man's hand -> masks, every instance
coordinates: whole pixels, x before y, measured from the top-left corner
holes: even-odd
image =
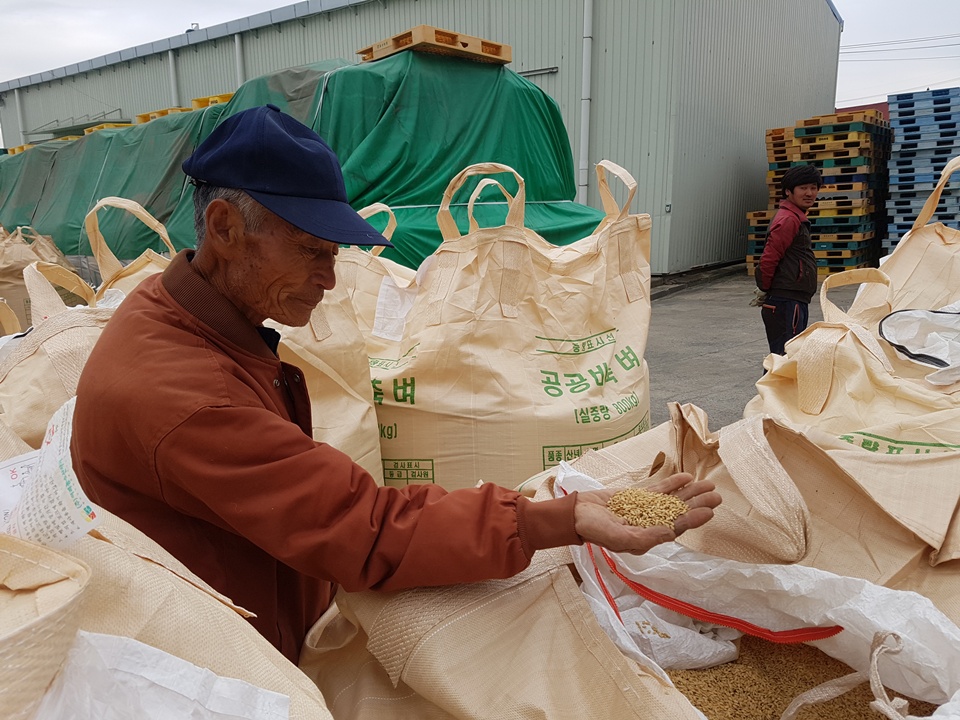
[[[748,305],[752,306],[759,307],[763,305],[766,301],[767,297],[767,293],[759,289],[755,289],[753,298]]]
[[[615,552],[626,552],[634,554],[643,554],[656,545],[673,540],[684,531],[702,526],[713,517],[713,509],[722,502],[713,484],[705,481],[694,482],[693,476],[687,473],[678,473],[644,489],[673,495],[686,502],[690,510],[677,518],[674,524],[675,531],[665,526],[642,528],[628,525],[624,519],[607,509],[606,503],[616,490],[606,490],[579,492],[575,506],[575,531],[586,542],[593,543]]]

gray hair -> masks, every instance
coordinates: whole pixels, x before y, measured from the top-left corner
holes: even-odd
[[[224,188],[204,183],[196,183],[194,198],[194,225],[197,238],[196,247],[199,248],[205,236],[205,212],[208,205],[215,199],[221,199],[225,200],[237,208],[244,220],[246,229],[251,232],[258,231],[267,217],[268,210],[243,191],[238,189]]]

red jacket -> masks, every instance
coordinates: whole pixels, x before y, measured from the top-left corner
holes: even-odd
[[[812,246],[809,220],[801,209],[785,198],[780,203],[779,208],[768,230],[764,247],[756,273],[756,282],[759,288],[772,296],[787,298],[809,303],[817,288],[817,265]]]
[[[311,440],[310,404],[299,369],[279,361],[257,329],[190,266],[192,251],[183,251],[163,274],[149,278],[121,304],[90,356],[79,382],[72,446],[74,464],[81,483],[92,500],[145,532],[212,586],[257,615],[252,624],[294,663],[307,631],[329,605],[338,584],[350,591],[450,584],[512,575],[526,567],[535,550],[580,542],[573,528],[573,498],[535,504],[494,484],[449,493],[438,486],[378,487],[368,474],[337,449]]]

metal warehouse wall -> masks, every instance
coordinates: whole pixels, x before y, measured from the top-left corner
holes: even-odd
[[[791,124],[803,117],[832,112],[841,27],[826,0],[394,0],[384,3],[357,1],[350,7],[279,22],[275,19],[292,16],[293,5],[225,25],[229,34],[183,47],[20,88],[25,127],[33,129],[57,120],[103,117],[102,123],[176,105],[189,106],[191,99],[233,91],[244,80],[284,68],[327,59],[357,60],[356,50],[423,23],[512,45],[513,68],[557,100],[567,127],[575,163],[589,169],[578,178],[590,183],[585,202],[600,207],[592,166],[604,157],[623,165],[637,178],[639,187],[632,209],[653,215],[653,273],[669,273],[742,258],[744,250],[745,212],[766,206],[764,129]],[[585,4],[592,12],[588,155],[584,164],[580,154]],[[7,145],[20,144],[13,90],[1,85],[0,119]],[[170,61],[175,65],[177,96],[173,96]],[[253,20],[265,25],[251,30]]]
[[[725,0],[721,3],[684,0],[673,3],[675,37],[671,111],[675,116],[671,139],[670,193],[663,201],[672,205],[670,214],[663,213],[664,204],[653,204],[655,229],[659,224],[669,244],[655,246],[655,266],[659,272],[673,272],[743,257],[745,250],[746,212],[767,207],[765,129],[794,125],[798,119],[833,113],[841,27],[827,3],[820,0],[777,1],[761,0]]]
[[[673,273],[742,258],[745,250],[745,212],[767,207],[765,129],[793,124],[800,118],[833,112],[841,24],[824,0],[725,0],[721,2],[697,0],[614,2],[598,1],[595,7],[593,95],[590,154],[592,163],[605,156],[626,166],[639,181],[637,208],[652,215],[652,264],[654,273]]]

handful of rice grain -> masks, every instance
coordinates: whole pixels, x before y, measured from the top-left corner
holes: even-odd
[[[629,488],[617,492],[607,501],[607,507],[615,514],[625,519],[627,524],[644,528],[661,525],[672,528],[676,519],[689,510],[687,504],[675,496],[650,491],[638,488]]]

